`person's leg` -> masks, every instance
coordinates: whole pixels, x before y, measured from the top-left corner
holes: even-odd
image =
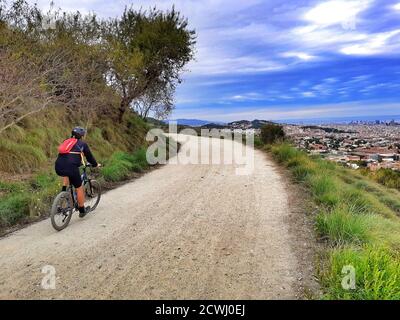
[[[65,187],[69,186],[69,178],[67,177],[63,177],[63,186],[67,186]]]
[[[81,187],[77,188],[76,189],[77,196],[77,200],[79,207],[84,207],[85,199],[85,195],[83,186],[81,184]]]
[[[63,181],[62,191],[66,191],[66,190],[69,185],[70,184],[69,179],[68,177],[62,177]]]
[[[76,193],[77,197],[78,206],[79,214],[80,217],[84,217],[90,210],[90,207],[85,208],[84,204],[85,200],[85,194],[83,184],[80,173],[78,167],[76,167],[71,169],[71,174],[69,177],[69,179],[71,183],[75,188]]]
[[[70,185],[70,181],[68,177],[70,175],[70,171],[68,169],[68,163],[67,163],[61,158],[59,158],[56,160],[55,167],[56,174],[62,178],[62,190],[60,191],[66,191],[67,187]]]

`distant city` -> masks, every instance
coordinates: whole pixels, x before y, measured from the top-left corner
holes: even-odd
[[[381,124],[396,123],[400,124],[400,115],[382,115],[378,116],[363,116],[341,117],[324,118],[304,119],[298,119],[278,120],[273,122],[284,124],[296,124],[300,125],[307,124],[323,125],[336,124]]]
[[[353,121],[347,124],[332,124],[328,127],[315,125],[284,125],[284,129],[286,134],[295,144],[299,148],[305,150],[311,154],[319,154],[328,160],[341,163],[354,169],[358,169],[364,167],[374,171],[382,168],[396,170],[400,171],[400,123],[394,120],[386,121],[377,120],[373,121]]]
[[[300,120],[294,122],[274,121],[282,125],[287,137],[299,148],[311,154],[318,154],[327,160],[337,162],[354,169],[365,168],[374,171],[382,168],[400,171],[400,116],[386,116],[376,117],[372,117],[326,119]],[[218,123],[192,119],[188,120],[180,119],[177,124],[191,126],[207,129],[217,128],[225,132],[250,133],[259,134],[262,126],[273,121],[260,120],[243,120],[226,123]]]
[[[318,125],[341,124],[386,124],[395,123],[400,124],[400,115],[378,115],[373,116],[360,116],[338,117],[324,118],[302,119],[271,120],[268,121],[283,124],[310,125]],[[180,125],[192,126],[196,127],[213,124],[229,126],[230,123],[245,121],[252,122],[248,120],[243,120],[231,122],[216,121],[199,119],[173,119],[164,121],[167,123],[171,121],[177,122],[179,126]]]

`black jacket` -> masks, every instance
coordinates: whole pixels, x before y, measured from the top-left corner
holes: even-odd
[[[90,149],[86,142],[82,141],[83,140],[78,140],[78,141],[72,149],[71,152],[83,152],[84,156],[86,157],[87,161],[95,167],[97,166],[97,162],[90,150]],[[61,161],[65,164],[73,165],[78,167],[82,165],[81,156],[80,154],[74,154],[68,153],[70,154],[60,154],[58,155],[58,159],[63,160]]]

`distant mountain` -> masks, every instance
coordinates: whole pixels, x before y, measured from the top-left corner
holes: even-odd
[[[172,120],[166,120],[167,124],[168,123],[171,121],[176,121],[178,125],[182,125],[189,126],[198,127],[210,124],[211,123],[213,123],[213,121],[209,121],[196,119],[176,119]],[[225,123],[219,122],[218,122],[214,124],[216,124],[220,125]]]
[[[235,122],[228,123],[228,126],[233,129],[260,129],[263,125],[267,124],[272,123],[271,121],[261,120],[256,119],[252,121],[247,120],[233,121]]]
[[[146,122],[151,125],[155,127],[159,127],[162,128],[167,126],[167,125],[164,121],[160,120],[150,117],[149,117],[145,119]]]
[[[183,126],[199,127],[207,129],[213,129],[211,128],[222,129],[228,128],[233,129],[260,129],[264,124],[272,123],[271,121],[261,120],[256,119],[252,121],[246,120],[235,121],[229,123],[217,122],[195,119],[177,119],[175,120],[167,120],[164,122],[168,123],[171,121],[177,121],[178,125]]]
[[[202,125],[201,128],[208,129],[223,129],[228,128],[230,127],[224,124],[212,123],[208,123],[210,124]]]

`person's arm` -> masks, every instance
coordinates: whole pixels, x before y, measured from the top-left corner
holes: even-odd
[[[83,152],[88,162],[94,166],[95,167],[99,166],[96,160],[91,152],[91,151],[88,145],[85,143],[83,148]]]

